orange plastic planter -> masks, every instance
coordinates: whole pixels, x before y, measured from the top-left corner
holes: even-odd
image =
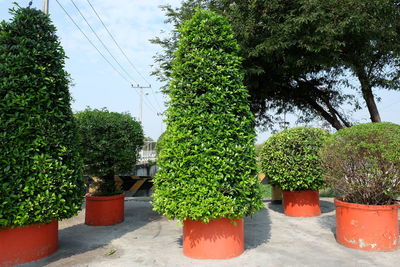
[[[236,220],[222,218],[220,219],[211,221],[208,223],[203,223],[200,221],[185,220],[183,228],[183,251],[185,255],[192,258],[205,259],[225,259],[238,256],[244,252],[244,225],[242,219]]]
[[[319,216],[321,213],[319,199],[319,192],[311,190],[305,190],[303,191],[282,191],[283,197],[283,203],[284,211],[285,215],[295,217],[310,217]]]
[[[0,266],[3,267],[16,265],[36,260],[48,256],[56,251],[58,247],[58,221],[54,221],[49,224],[44,224],[30,225],[25,227],[0,229]]]
[[[336,206],[336,238],[337,242],[347,247],[361,250],[374,251],[391,251],[397,249],[399,245],[398,211],[399,204],[389,205],[365,205],[345,202],[335,199],[334,202]]]
[[[88,194],[85,196],[86,200],[85,224],[93,226],[104,226],[116,224],[122,222],[124,219],[124,194],[122,194],[111,196],[91,196]]]

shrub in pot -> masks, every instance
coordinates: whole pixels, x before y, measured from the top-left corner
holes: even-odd
[[[180,38],[172,68],[172,78],[167,92],[170,98],[166,115],[167,128],[158,160],[159,170],[154,179],[155,189],[153,204],[155,209],[169,218],[183,221],[183,249],[185,255],[196,258],[227,258],[236,256],[242,253],[244,249],[243,217],[251,214],[262,208],[260,185],[256,176],[256,168],[254,144],[255,139],[254,118],[249,106],[249,93],[243,85],[243,75],[241,71],[241,59],[238,55],[239,48],[232,31],[226,19],[210,11],[198,10],[195,15],[180,28]]]
[[[264,144],[261,154],[261,162],[262,170],[266,175],[272,185],[277,186],[282,189],[284,210],[285,214],[289,216],[304,217],[318,216],[321,212],[320,210],[318,190],[323,187],[324,183],[322,175],[322,168],[319,153],[321,146],[329,134],[327,131],[321,129],[308,127],[296,127],[285,130],[270,137]]]
[[[123,221],[124,217],[124,195],[122,191],[115,186],[114,176],[117,174],[128,173],[132,172],[136,163],[139,151],[143,145],[144,136],[141,124],[132,118],[130,114],[124,113],[109,112],[107,109],[87,109],[75,114],[78,123],[78,127],[81,138],[80,143],[80,149],[84,164],[84,174],[92,177],[94,183],[91,184],[89,192],[86,196],[86,204],[85,223],[89,225],[112,225]]]
[[[84,189],[81,160],[78,153],[76,124],[70,107],[69,76],[64,69],[65,54],[56,35],[56,29],[47,14],[35,9],[17,7],[11,9],[12,19],[8,22],[1,22],[0,29],[0,163],[0,267],[19,264],[47,256],[58,249],[58,221],[76,215],[82,204]]]
[[[399,244],[398,213],[398,203],[393,199],[400,194],[400,126],[392,123],[366,123],[343,129],[334,134],[325,144],[321,152],[325,174],[325,179],[328,185],[340,194],[341,198],[335,199],[336,209],[336,240],[341,244],[351,248],[366,250],[384,251],[395,250]]]

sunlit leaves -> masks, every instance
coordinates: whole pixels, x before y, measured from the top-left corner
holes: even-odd
[[[260,156],[262,169],[270,183],[278,186],[283,190],[295,191],[306,190],[318,190],[323,186],[323,182],[321,160],[319,156],[319,151],[324,141],[328,137],[328,132],[317,128],[301,127],[298,127],[285,130],[272,136],[265,142]]]
[[[249,106],[249,95],[243,84],[243,75],[241,71],[241,60],[238,56],[238,45],[226,20],[210,11],[199,10],[193,18],[184,23],[180,30],[181,39],[172,66],[172,80],[167,91],[170,98],[167,113],[167,129],[163,139],[158,163],[160,168],[154,181],[156,188],[153,202],[155,209],[169,217],[182,220],[187,219],[207,221],[223,217],[236,218],[251,214],[262,207],[259,185],[256,174],[254,143],[255,139],[254,119]]]
[[[0,226],[20,226],[38,223],[45,223],[55,220],[60,220],[75,215],[81,206],[84,187],[80,159],[77,146],[77,132],[70,105],[71,98],[68,89],[69,77],[64,68],[65,54],[55,33],[56,29],[52,24],[48,16],[36,9],[24,8],[18,8],[12,11],[13,17],[10,22],[1,22],[0,29],[0,164]]]

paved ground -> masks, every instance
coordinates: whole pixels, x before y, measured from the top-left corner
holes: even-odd
[[[167,220],[154,212],[147,198],[126,199],[125,216],[125,221],[118,225],[103,227],[92,227],[84,225],[84,210],[76,217],[60,222],[59,241],[59,250],[54,254],[46,258],[21,266],[111,266],[115,267],[124,266],[236,266],[347,266],[400,266],[400,250],[393,252],[367,252],[350,249],[337,244],[334,237],[335,226],[334,207],[331,199],[323,198],[321,202],[323,214],[319,217],[309,218],[298,218],[288,217],[283,214],[281,205],[273,205],[266,200],[265,208],[255,215],[245,219],[246,250],[242,255],[236,258],[227,260],[197,260],[185,257],[182,252],[181,226],[176,222]]]

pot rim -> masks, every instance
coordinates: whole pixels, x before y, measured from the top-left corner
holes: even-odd
[[[319,192],[319,190],[312,190],[309,189],[305,190],[280,190],[283,192],[294,193],[309,192]]]
[[[106,201],[111,200],[120,199],[125,197],[125,194],[123,193],[115,195],[109,196],[91,196],[89,192],[88,194],[85,195],[86,200],[95,201]]]
[[[398,209],[400,205],[398,202],[388,205],[374,205],[362,204],[346,202],[341,200],[342,199],[334,198],[334,203],[336,207],[343,207],[356,209],[371,210],[389,210]]]

